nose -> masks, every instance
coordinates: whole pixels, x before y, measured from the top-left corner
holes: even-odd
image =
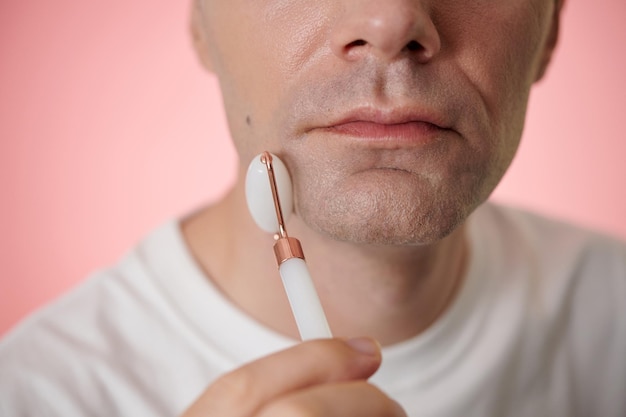
[[[425,63],[432,59],[440,51],[441,43],[439,34],[428,11],[424,7],[421,0],[348,0],[343,2],[344,7],[331,32],[331,48],[334,54],[343,59],[351,61],[358,60],[368,55],[373,55],[383,60],[392,61],[403,55],[410,55],[420,62]]]

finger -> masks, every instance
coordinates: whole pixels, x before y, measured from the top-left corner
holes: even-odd
[[[378,388],[367,382],[362,380],[340,383],[318,385],[280,397],[266,405],[255,417],[346,417],[350,416],[369,417],[406,417],[406,414],[399,404],[389,397]]]
[[[205,417],[217,416],[246,417],[251,415],[272,399],[297,390],[320,384],[367,378],[373,374],[380,365],[381,357],[379,345],[372,339],[363,338],[347,340],[331,339],[307,341],[288,349],[257,360],[220,377],[207,389],[188,411],[185,416],[189,417],[201,415]]]

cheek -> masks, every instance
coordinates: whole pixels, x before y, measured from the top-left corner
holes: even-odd
[[[488,13],[467,15],[462,21],[458,22],[462,35],[456,34],[451,50],[458,69],[482,105],[486,130],[475,137],[475,142],[488,156],[488,163],[485,187],[491,189],[495,186],[510,164],[517,150],[524,125],[528,98],[537,70],[548,29],[551,13],[544,0],[503,0],[499,2],[493,2],[493,9]]]
[[[460,71],[481,97],[491,121],[491,126],[497,137],[517,137],[521,134],[528,96],[537,71],[551,14],[545,0],[518,1],[514,0],[503,0],[499,2],[492,2],[492,10],[488,13],[481,13],[468,10],[467,14],[456,17],[458,33],[451,35],[451,52],[459,66]]]
[[[315,48],[319,48],[320,38],[324,32],[321,28],[325,23],[325,17],[328,13],[324,1],[314,2],[299,0],[284,1],[258,1],[224,7],[212,16],[212,38],[214,42],[213,56],[215,71],[219,79],[231,134],[242,157],[254,155],[263,149],[277,150],[281,134],[276,128],[281,112],[280,106],[294,81],[293,79],[315,57]],[[242,14],[241,9],[247,10]]]

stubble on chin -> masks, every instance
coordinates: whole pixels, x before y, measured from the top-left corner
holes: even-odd
[[[362,178],[347,180],[337,187],[323,190],[311,185],[306,185],[296,192],[301,196],[297,205],[298,214],[307,225],[318,232],[335,240],[359,244],[394,246],[418,246],[436,243],[454,231],[483,200],[472,190],[454,190],[446,189],[439,184],[415,178],[401,180],[414,174],[372,173],[372,180],[362,173]]]

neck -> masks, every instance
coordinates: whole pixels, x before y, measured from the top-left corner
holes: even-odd
[[[449,306],[464,276],[467,248],[464,227],[460,227],[447,237],[433,245],[392,247],[357,244],[336,241],[311,230],[295,216],[287,226],[291,236],[296,237],[301,241],[308,265],[326,313],[333,334],[338,337],[371,336],[384,345],[396,343],[419,334],[431,325]],[[243,193],[235,190],[220,202],[183,221],[183,232],[192,253],[199,264],[217,287],[240,308],[265,325],[293,338],[299,338],[274,261],[272,236],[260,231],[247,215]]]

